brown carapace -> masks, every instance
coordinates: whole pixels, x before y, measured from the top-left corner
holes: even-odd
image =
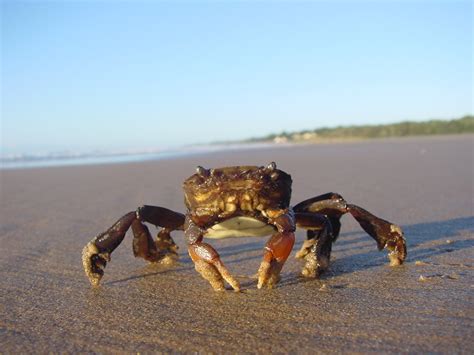
[[[294,231],[297,227],[307,230],[307,238],[295,257],[305,260],[301,275],[310,278],[318,278],[328,268],[332,246],[340,231],[340,218],[347,213],[351,214],[361,226],[377,243],[379,249],[388,248],[391,266],[402,264],[407,254],[404,236],[401,227],[375,216],[359,206],[348,204],[338,193],[327,193],[301,202],[292,207],[290,203],[292,178],[289,174],[277,168],[273,162],[266,166],[241,166],[210,169],[198,167],[195,174],[185,180],[183,186],[185,198],[186,213],[182,214],[162,207],[145,205],[121,217],[113,226],[90,241],[83,249],[82,260],[85,271],[92,285],[98,285],[104,273],[104,269],[112,253],[122,241],[128,229],[132,226],[134,255],[150,262],[170,263],[178,258],[177,247],[170,234],[174,230],[184,231],[188,247],[188,251],[197,271],[208,281],[215,290],[225,290],[225,281],[236,291],[240,291],[240,285],[222,262],[216,250],[202,240],[232,237],[242,237],[271,236],[264,248],[262,261],[258,273],[257,288],[276,286],[280,278],[280,272],[292,249],[295,241]],[[156,240],[152,238],[145,222],[160,227]]]

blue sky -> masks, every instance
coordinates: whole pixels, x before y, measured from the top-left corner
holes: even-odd
[[[278,132],[350,124],[382,123],[409,119],[452,118],[472,113],[473,76],[473,10],[471,1],[312,1],[208,2],[186,1],[162,2],[74,1],[50,2],[2,1],[2,86],[1,149],[3,154],[24,152],[109,150],[166,147],[219,140],[244,138]]]

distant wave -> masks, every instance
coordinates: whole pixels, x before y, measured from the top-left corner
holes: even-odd
[[[0,169],[11,169],[35,167],[44,167],[95,164],[119,163],[137,161],[158,160],[195,154],[204,153],[210,153],[220,151],[237,150],[269,147],[274,145],[270,143],[253,143],[249,144],[220,144],[198,145],[187,146],[170,149],[163,149],[159,150],[155,149],[124,151],[114,151],[106,152],[102,151],[82,152],[69,152],[65,151],[61,152],[11,154],[0,157]]]
[[[19,154],[12,154],[0,157],[0,162],[4,163],[17,162],[33,162],[38,161],[59,160],[63,160],[91,158],[107,157],[124,156],[142,154],[147,154],[160,153],[158,152],[92,152],[84,153],[68,152],[50,152],[46,153],[39,153],[31,154],[33,153]]]

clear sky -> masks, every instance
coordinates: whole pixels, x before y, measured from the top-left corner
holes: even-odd
[[[1,14],[2,30],[2,88],[1,147],[3,154],[60,150],[77,151],[166,147],[219,140],[245,138],[279,132],[349,124],[383,123],[409,119],[454,118],[473,112],[473,9],[471,1],[279,1],[212,2],[184,1],[91,1],[23,2],[2,0]]]

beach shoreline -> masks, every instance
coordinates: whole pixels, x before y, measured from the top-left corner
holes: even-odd
[[[35,156],[27,154],[17,155],[0,158],[0,170],[7,170],[72,166],[118,164],[175,159],[184,158],[194,155],[203,155],[216,154],[237,151],[248,151],[264,149],[274,149],[304,146],[339,144],[369,143],[397,141],[409,141],[414,140],[418,141],[426,139],[431,140],[449,140],[455,138],[463,139],[468,138],[474,139],[474,134],[469,133],[461,134],[431,135],[398,137],[376,138],[326,138],[319,140],[281,143],[266,142],[254,143],[242,143],[236,142],[228,144],[203,144],[164,149],[139,150],[134,152],[88,153],[72,153],[64,154],[52,153]]]

